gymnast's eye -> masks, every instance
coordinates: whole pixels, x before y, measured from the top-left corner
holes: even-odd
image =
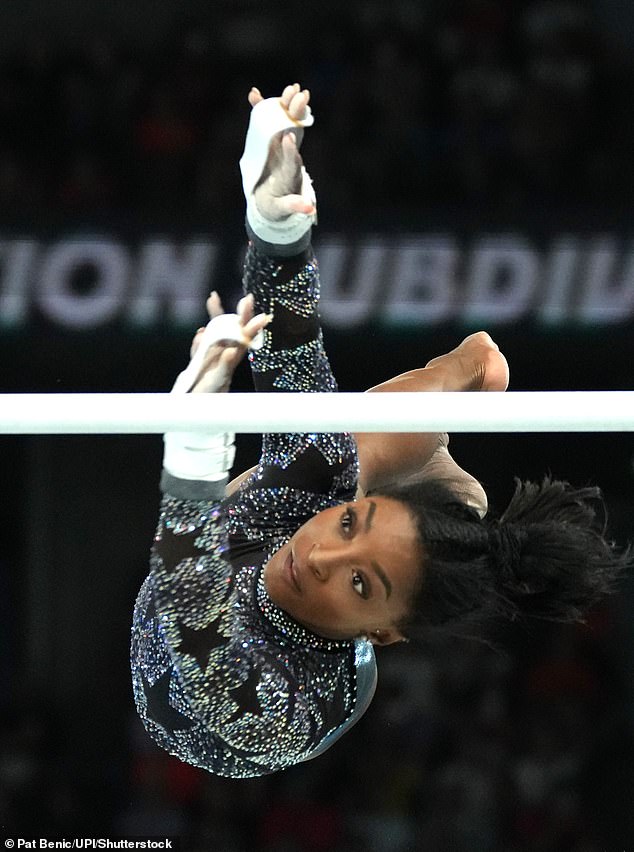
[[[354,589],[357,594],[364,598],[367,598],[367,592],[366,583],[365,579],[363,575],[357,571],[354,571],[352,575],[352,584]]]
[[[355,512],[348,507],[341,517],[340,522],[341,527],[344,533],[349,534],[353,529],[355,524],[356,518]]]

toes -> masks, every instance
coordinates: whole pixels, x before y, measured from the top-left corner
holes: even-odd
[[[499,352],[499,348],[498,346],[487,332],[483,331],[477,333],[477,336],[480,343],[493,349]]]
[[[484,331],[478,331],[466,337],[462,342],[461,347],[468,343],[482,345],[497,351],[500,349],[488,333]]]
[[[486,391],[504,391],[508,387],[509,379],[509,370],[507,361],[498,346],[487,332],[481,331],[468,336],[458,348],[476,365],[478,389]]]

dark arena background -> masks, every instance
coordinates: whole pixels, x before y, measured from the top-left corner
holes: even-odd
[[[311,90],[316,121],[302,149],[320,200],[315,245],[321,265],[326,344],[342,390],[359,390],[425,362],[481,327],[489,331],[509,358],[512,390],[632,390],[634,354],[633,121],[634,4],[627,0],[307,0],[303,3],[211,0],[23,0],[0,4],[0,384],[3,392],[164,391],[184,365],[193,331],[205,321],[204,299],[216,287],[231,309],[238,296],[243,242],[243,201],[238,167],[248,115],[246,93],[254,83],[268,96],[295,79]],[[538,624],[505,628],[488,643],[453,640],[427,648],[389,648],[380,652],[379,694],[363,721],[324,757],[274,776],[231,782],[185,766],[154,747],[135,716],[130,687],[128,648],[132,605],[144,576],[159,503],[160,437],[2,437],[3,486],[0,549],[0,826],[6,836],[178,836],[190,852],[607,852],[634,850],[634,598],[631,579],[581,627]],[[515,477],[540,478],[546,473],[605,489],[611,535],[621,543],[634,535],[634,443],[631,434],[461,435],[451,439],[455,457],[485,484],[493,506],[505,504]],[[242,436],[235,469],[255,463],[258,442]],[[233,387],[249,388],[248,369],[242,364]]]

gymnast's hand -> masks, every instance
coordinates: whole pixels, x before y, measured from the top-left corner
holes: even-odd
[[[191,388],[191,393],[212,393],[225,392],[229,390],[234,371],[244,356],[249,345],[255,337],[270,321],[271,317],[266,314],[253,315],[254,307],[253,296],[249,295],[240,300],[236,308],[243,337],[241,343],[234,340],[220,340],[210,346],[201,364],[195,384]],[[215,291],[207,298],[206,307],[211,319],[224,313],[220,298]],[[197,330],[191,346],[190,357],[193,358],[199,348],[205,328]]]
[[[266,164],[254,191],[255,202],[260,213],[269,220],[276,221],[283,219],[293,213],[302,213],[310,215],[315,213],[315,205],[301,194],[302,188],[302,160],[299,150],[303,135],[303,128],[299,126],[294,129],[276,134],[272,139]],[[299,84],[286,86],[280,98],[280,102],[291,118],[296,121],[303,121],[310,98],[310,91],[300,89]],[[259,90],[253,87],[247,97],[252,107],[264,99]]]

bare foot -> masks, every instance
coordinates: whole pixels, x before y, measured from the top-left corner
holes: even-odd
[[[481,331],[468,336],[453,350],[428,362],[425,368],[441,368],[446,377],[443,380],[444,390],[481,391],[505,391],[509,382],[509,369],[506,359],[488,333]]]

